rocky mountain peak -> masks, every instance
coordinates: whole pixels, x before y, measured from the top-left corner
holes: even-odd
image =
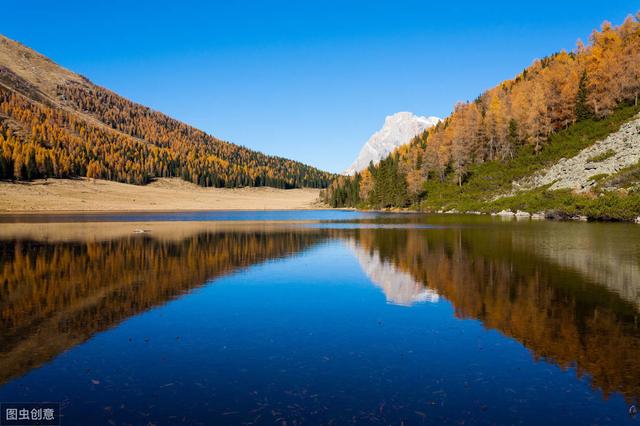
[[[368,167],[371,162],[377,163],[387,156],[397,148],[409,142],[416,136],[439,122],[441,118],[430,116],[431,117],[418,116],[410,112],[399,112],[386,117],[383,127],[371,136],[361,149],[355,161],[343,174],[348,175],[352,175]]]

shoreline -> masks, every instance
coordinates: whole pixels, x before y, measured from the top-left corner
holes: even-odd
[[[179,213],[230,212],[322,211],[329,210],[400,214],[446,214],[494,216],[504,219],[602,222],[640,223],[640,216],[626,220],[609,216],[590,217],[560,210],[549,210],[534,212],[505,210],[499,211],[459,211],[455,209],[431,211],[422,211],[409,208],[371,209],[341,207],[334,209],[320,200],[320,189],[305,188],[281,189],[268,187],[220,188],[204,188],[177,178],[162,178],[143,186],[83,178],[69,179],[54,179],[14,182],[0,181],[0,218],[21,217],[80,215],[93,216],[163,214]]]
[[[223,212],[267,212],[290,211],[361,211],[366,212],[366,210],[361,210],[350,208],[312,207],[308,208],[285,208],[263,209],[223,209],[213,208],[191,209],[143,210],[4,210],[0,209],[0,217],[17,216],[54,215],[93,215],[97,216],[102,215],[147,214],[161,214],[184,213]]]
[[[435,211],[415,210],[409,208],[373,209],[354,208],[353,211],[364,212],[391,213],[396,214],[417,214],[440,215],[483,216],[497,217],[505,220],[509,219],[539,221],[578,222],[605,223],[621,223],[640,224],[640,216],[634,219],[628,220],[616,218],[591,217],[583,215],[569,214],[559,211],[550,210],[531,213],[526,211],[518,210],[515,212],[511,210],[504,210],[497,212],[465,211],[450,210],[446,211],[442,210]]]

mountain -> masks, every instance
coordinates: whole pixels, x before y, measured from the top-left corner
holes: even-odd
[[[333,175],[298,162],[265,154],[218,139],[204,132],[159,112],[131,101],[113,92],[94,84],[86,78],[61,67],[46,57],[17,42],[0,35],[0,179],[27,179],[53,177],[63,178],[84,176],[135,184],[145,184],[157,177],[177,177],[204,186],[229,187],[258,186],[270,186],[282,188],[303,187],[326,187]]]
[[[627,17],[618,27],[605,21],[599,30],[593,30],[588,44],[579,43],[571,53],[564,50],[534,61],[520,73],[485,91],[471,101],[457,103],[451,115],[381,161],[369,171],[353,177],[339,176],[330,185],[324,196],[326,202],[335,207],[409,208],[430,211],[501,213],[505,216],[529,217],[533,212],[537,216],[583,219],[640,221],[640,96],[640,15]]]
[[[368,167],[372,161],[376,164],[382,159],[389,155],[391,152],[402,145],[409,143],[415,136],[438,123],[440,119],[436,117],[429,117],[417,116],[409,112],[400,112],[386,117],[383,127],[378,132],[374,133],[361,149],[355,161],[343,174],[348,175],[352,175]]]

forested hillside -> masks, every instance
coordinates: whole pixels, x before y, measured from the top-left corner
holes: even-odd
[[[218,139],[166,115],[130,101],[110,91],[95,85],[85,78],[59,67],[47,58],[0,35],[0,179],[28,179],[52,177],[62,178],[83,176],[143,185],[155,177],[179,177],[202,186],[230,187],[249,186],[271,186],[281,188],[304,187],[325,188],[333,175],[298,162],[264,154]]]
[[[325,194],[327,202],[334,206],[365,206],[379,208],[412,206],[429,209],[457,206],[456,200],[473,198],[474,203],[464,205],[476,207],[488,203],[502,191],[511,189],[512,182],[567,155],[574,155],[581,149],[612,132],[636,113],[640,91],[640,24],[637,17],[629,17],[617,28],[605,21],[600,30],[593,31],[587,46],[580,42],[572,52],[562,51],[536,61],[513,79],[505,81],[483,93],[473,101],[457,104],[449,117],[396,151],[384,161],[352,178],[338,177]]]

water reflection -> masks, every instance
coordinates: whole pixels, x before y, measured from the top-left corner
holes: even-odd
[[[243,267],[298,252],[318,242],[321,236],[316,232],[296,232],[247,227],[239,230],[200,230],[196,227],[187,228],[152,225],[154,233],[133,235],[131,226],[89,226],[75,229],[73,240],[69,241],[69,233],[58,227],[26,226],[5,231],[5,238],[0,241],[0,384],[37,366],[61,352],[86,340],[93,334],[112,327],[124,319],[172,299],[212,279]],[[109,234],[122,236],[106,238]],[[13,234],[11,239],[6,238],[8,233]]]
[[[630,402],[640,397],[640,330],[638,322],[639,268],[637,228],[592,225],[556,224],[512,225],[481,223],[425,229],[378,228],[360,229],[331,229],[281,225],[161,224],[106,224],[7,225],[0,228],[0,383],[6,383],[90,338],[96,333],[118,325],[123,320],[171,300],[215,278],[248,266],[306,251],[322,242],[340,240],[349,247],[368,279],[384,293],[388,303],[410,307],[419,302],[436,302],[442,297],[453,305],[457,318],[480,320],[483,325],[515,339],[530,350],[536,360],[543,358],[567,369],[575,366],[578,376],[589,375],[593,387],[606,396],[618,391]],[[134,234],[132,229],[150,229],[150,233]]]
[[[484,325],[516,339],[531,350],[536,358],[545,358],[565,368],[576,366],[578,375],[589,374],[595,388],[601,389],[606,397],[613,392],[621,392],[630,402],[640,397],[640,372],[637,362],[640,357],[640,333],[637,305],[640,282],[627,279],[637,273],[640,258],[636,252],[639,239],[629,238],[631,228],[606,229],[601,232],[594,232],[594,227],[574,227],[570,224],[549,223],[533,228],[507,228],[493,227],[434,229],[428,231],[408,230],[359,230],[354,234],[362,252],[376,251],[379,257],[451,302],[458,317],[480,320]],[[593,280],[606,258],[613,263],[617,258],[619,274],[602,275],[602,281]],[[599,262],[589,263],[603,245],[607,248]]]
[[[551,223],[546,226],[537,228],[535,232],[513,234],[512,238],[514,249],[525,252],[532,252],[564,268],[577,271],[587,280],[607,287],[640,308],[640,235],[637,228],[624,224],[591,224],[587,227],[575,226],[563,226],[563,224]]]
[[[379,287],[384,293],[388,302],[389,303],[402,306],[410,306],[416,303],[427,302],[436,303],[439,299],[439,295],[434,291],[412,277],[410,273],[399,270],[391,261],[381,259],[380,254],[377,250],[373,249],[368,250],[358,244],[355,239],[349,239],[347,244],[357,258],[361,267],[373,284]]]

